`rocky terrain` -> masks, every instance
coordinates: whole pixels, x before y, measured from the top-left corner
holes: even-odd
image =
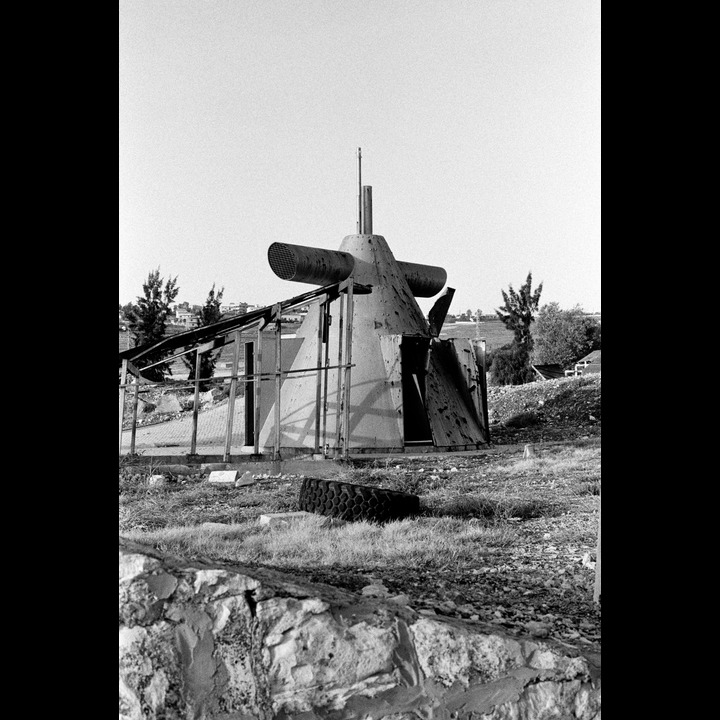
[[[307,579],[360,593],[403,598],[417,611],[497,624],[510,634],[543,637],[600,652],[600,606],[592,601],[600,487],[599,464],[601,433],[601,374],[536,382],[521,386],[488,388],[491,446],[472,454],[433,454],[377,460],[370,457],[353,463],[348,480],[420,494],[423,513],[428,516],[453,514],[452,503],[458,504],[460,516],[471,522],[502,524],[512,530],[515,540],[472,566],[435,565],[431,567],[347,567],[323,566],[290,568],[267,562],[263,566],[296,573]],[[194,501],[190,522],[236,523],[256,519],[260,513],[293,510],[301,475],[258,476],[257,491],[248,505],[239,491],[236,498],[220,492],[204,496],[202,506]],[[143,473],[121,469],[121,497],[130,507],[132,492],[145,493]],[[463,510],[459,501],[468,495],[518,510],[509,510],[503,515]],[[168,493],[202,487],[207,477],[199,473],[169,477]],[[125,529],[162,527],[177,521],[169,514],[157,512],[153,523],[126,520]],[[566,472],[545,469],[553,458],[574,454],[582,459]],[[530,445],[535,459],[522,464],[525,446]],[[161,489],[149,499],[157,505],[162,500]]]

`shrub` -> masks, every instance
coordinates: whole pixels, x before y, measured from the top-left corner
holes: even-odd
[[[534,374],[529,362],[529,354],[525,348],[514,343],[501,347],[489,354],[489,369],[491,384],[498,385],[518,385],[534,381]]]

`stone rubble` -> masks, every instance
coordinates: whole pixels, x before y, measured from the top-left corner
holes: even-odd
[[[120,539],[120,720],[187,718],[198,720],[407,720],[438,718],[458,720],[535,720],[546,717],[600,720],[600,667],[580,652],[537,637],[509,637],[493,625],[469,625],[460,620],[415,612],[402,604],[303,581],[293,576],[264,568],[229,567],[169,557],[149,548]]]

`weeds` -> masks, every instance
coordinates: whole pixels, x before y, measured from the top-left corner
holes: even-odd
[[[515,532],[509,527],[490,528],[449,517],[435,518],[418,518],[383,524],[356,522],[338,528],[322,529],[319,525],[323,518],[319,516],[297,520],[288,527],[263,527],[251,522],[233,524],[224,529],[196,527],[175,527],[152,531],[131,531],[125,535],[128,539],[151,544],[174,554],[209,556],[240,563],[261,563],[290,568],[310,568],[319,566],[400,568],[410,566],[442,567],[448,564],[461,565],[476,562],[479,557],[498,547],[506,547],[516,540]]]
[[[522,412],[508,418],[504,423],[506,427],[515,428],[522,428],[538,424],[542,421],[536,412]]]
[[[539,499],[526,500],[515,498],[501,498],[497,499],[475,496],[464,496],[451,499],[432,510],[434,515],[449,516],[457,518],[481,518],[492,521],[503,522],[513,518],[518,518],[522,520],[560,514],[562,507],[558,504]]]

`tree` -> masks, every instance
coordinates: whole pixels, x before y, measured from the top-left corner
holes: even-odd
[[[170,312],[170,306],[177,296],[179,289],[177,285],[177,277],[169,279],[163,284],[159,269],[150,272],[146,281],[143,285],[143,295],[137,297],[137,303],[130,307],[126,312],[129,328],[136,346],[157,343],[165,337],[168,316]],[[142,374],[148,379],[157,382],[161,382],[167,374],[171,374],[170,368],[165,362],[150,369]],[[160,360],[168,354],[162,351],[139,359],[135,363],[140,369]]]
[[[533,341],[532,362],[541,364],[556,363],[569,370],[579,360],[594,350],[600,349],[600,323],[594,318],[587,316],[578,304],[570,310],[562,310],[557,302],[551,302],[541,308],[533,328]]]
[[[505,304],[495,312],[497,316],[514,335],[513,342],[500,348],[490,355],[488,366],[492,373],[493,380],[498,384],[522,384],[535,379],[530,364],[530,355],[533,345],[533,339],[529,329],[534,319],[534,314],[537,310],[542,289],[542,282],[533,293],[532,288],[532,275],[529,271],[526,281],[516,293],[511,284],[507,292],[500,290]]]
[[[543,284],[541,283],[533,293],[532,290],[532,275],[529,271],[526,281],[516,293],[511,284],[507,293],[501,290],[504,302],[503,306],[496,310],[497,317],[502,321],[506,328],[514,332],[514,343],[525,348],[529,354],[532,349],[532,336],[530,332],[530,326],[533,321],[535,312],[537,311]]]
[[[534,380],[534,372],[530,366],[528,354],[524,347],[514,342],[503,346],[489,353],[487,363],[491,380],[494,385],[520,385]]]
[[[199,375],[196,375],[196,363],[197,353],[193,352],[183,356],[183,362],[189,371],[188,380],[194,380],[198,378],[211,378],[214,372],[217,360],[221,353],[221,349],[214,353],[210,351],[200,355],[200,362]],[[224,314],[219,310],[225,288],[220,289],[216,294],[214,283],[204,304],[195,312],[198,320],[198,328],[218,322]],[[200,387],[201,391],[206,391],[210,386],[210,382],[201,382]]]

